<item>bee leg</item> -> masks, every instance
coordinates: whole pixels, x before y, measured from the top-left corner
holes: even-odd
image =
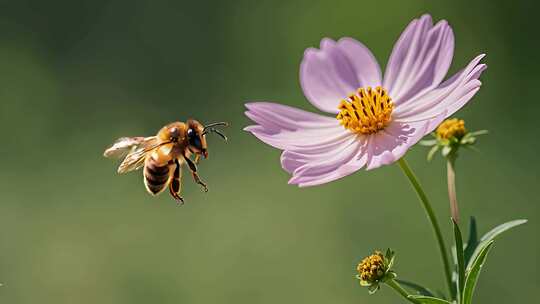
[[[180,165],[177,160],[175,162],[176,164],[174,173],[169,184],[169,190],[171,195],[176,201],[178,206],[180,206],[184,204],[184,199],[180,196],[181,184],[181,170]]]
[[[194,159],[194,163],[197,164],[199,163],[200,158],[200,154],[196,154]]]
[[[200,178],[197,172],[197,167],[195,163],[190,159],[189,158],[184,156],[184,158],[192,174],[193,178],[195,182],[203,187],[204,192],[208,192],[208,188],[206,184]]]

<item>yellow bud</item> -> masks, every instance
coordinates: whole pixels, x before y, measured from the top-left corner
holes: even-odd
[[[456,118],[448,119],[441,123],[436,130],[436,134],[438,138],[443,139],[449,139],[454,138],[461,139],[467,132],[464,121]]]
[[[385,264],[384,257],[382,253],[377,250],[375,253],[365,258],[358,264],[357,269],[360,279],[369,283],[373,283],[378,281],[383,278],[387,270]]]

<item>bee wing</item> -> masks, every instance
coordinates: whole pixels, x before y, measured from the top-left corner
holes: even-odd
[[[152,149],[148,149],[140,148],[128,154],[122,162],[118,168],[118,173],[124,173],[140,169],[144,164],[146,155],[150,152],[152,151]]]
[[[149,145],[156,141],[156,136],[150,137],[123,137],[116,140],[114,144],[105,150],[103,156],[110,158],[121,158],[143,146]]]
[[[172,143],[170,142],[160,142],[156,139],[146,144],[139,147],[128,154],[120,165],[118,169],[118,173],[124,173],[135,170],[140,169],[144,165],[147,154],[164,145]]]
[[[159,146],[157,137],[153,136],[149,137],[127,137],[119,138],[112,146],[105,150],[104,155],[105,157],[114,158],[120,158],[125,157],[118,169],[118,173],[124,173],[141,168],[144,164],[146,154]]]
[[[131,171],[136,170],[140,168],[144,165],[145,158],[147,154],[151,152],[155,149],[164,144],[165,143],[160,143],[156,137],[146,137],[142,142],[137,145],[133,145],[130,152],[126,156],[120,165],[118,169],[118,173],[125,173]]]

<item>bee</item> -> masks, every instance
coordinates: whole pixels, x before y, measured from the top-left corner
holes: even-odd
[[[195,120],[191,119],[186,122],[173,122],[161,128],[155,136],[145,137],[121,137],[112,146],[105,150],[104,156],[110,158],[124,158],[118,169],[118,173],[125,173],[143,168],[144,183],[147,191],[154,196],[159,194],[168,188],[171,196],[175,199],[178,205],[182,205],[185,199],[180,195],[181,187],[182,164],[186,163],[195,182],[201,186],[204,191],[208,191],[206,183],[202,181],[196,168],[202,154],[206,160],[208,153],[206,134],[215,133],[227,141],[227,137],[216,127],[229,126],[224,122],[213,123],[205,126]]]

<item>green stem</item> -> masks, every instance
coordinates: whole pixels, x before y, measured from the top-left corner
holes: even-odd
[[[426,195],[419,182],[404,158],[401,158],[398,162],[400,167],[409,180],[411,184],[416,191],[418,196],[429,219],[433,229],[438,245],[443,264],[444,264],[444,271],[448,289],[451,294],[452,290],[452,286],[453,286],[449,260],[444,240],[436,217],[432,207]]]
[[[421,303],[417,300],[412,298],[409,298],[409,295],[407,291],[398,283],[393,279],[390,279],[384,282],[398,293],[406,299],[411,302],[416,304],[420,304]]]
[[[451,213],[452,217],[457,224],[459,221],[459,212],[456,192],[455,179],[455,157],[449,156],[447,159],[447,177],[448,189],[448,193],[450,204]]]

